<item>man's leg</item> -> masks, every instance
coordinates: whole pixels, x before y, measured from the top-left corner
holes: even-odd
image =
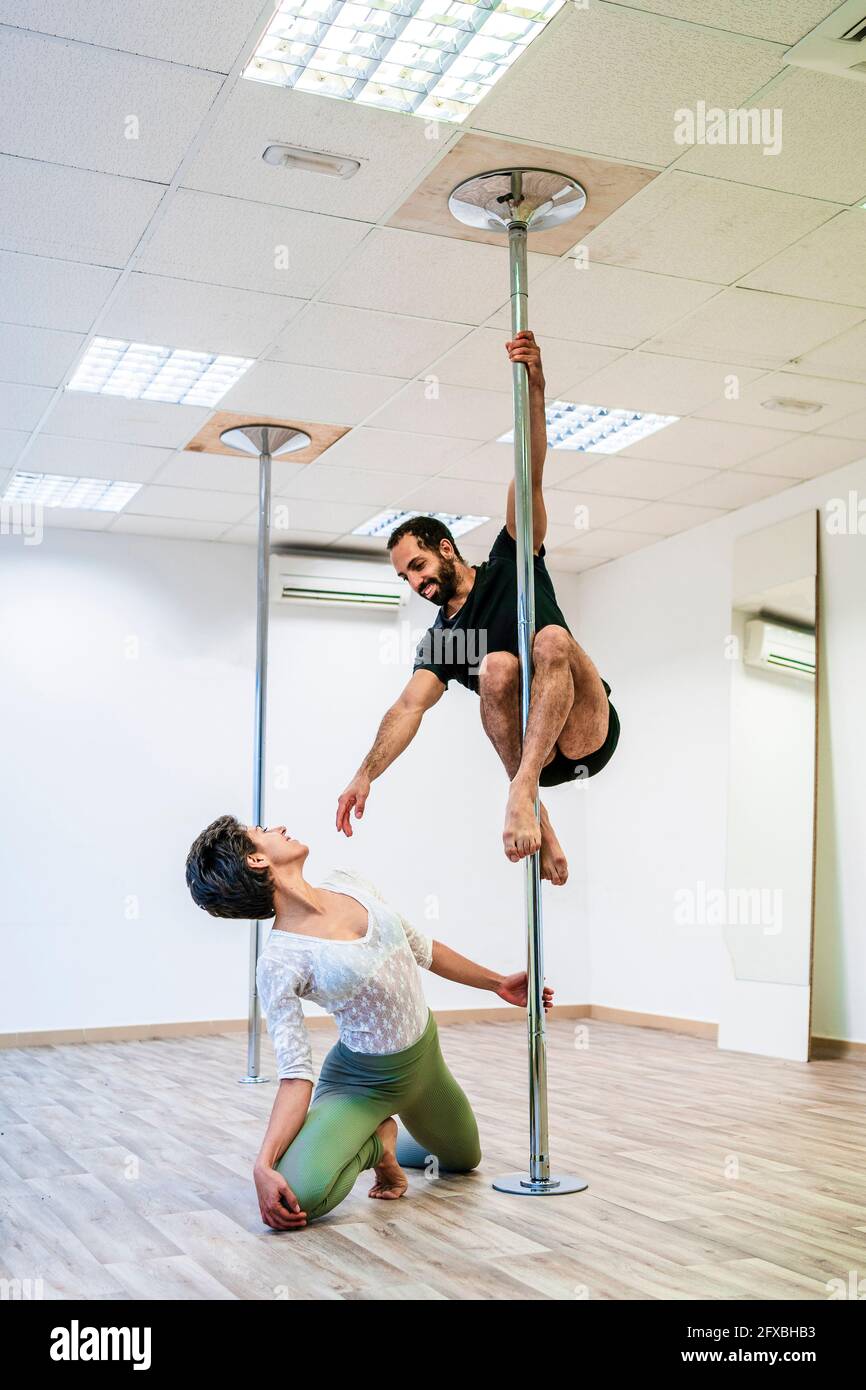
[[[507,857],[513,861],[535,852],[540,843],[541,831],[533,810],[540,772],[557,746],[569,757],[577,760],[599,748],[606,738],[608,715],[607,695],[594,664],[564,628],[548,625],[535,634],[533,649],[533,673],[529,713],[520,764],[511,781],[503,837]],[[565,731],[567,742],[564,747],[561,737]]]
[[[521,742],[519,696],[519,665],[517,657],[507,652],[493,652],[485,657],[479,670],[479,686],[482,724],[502,761],[510,782],[514,777],[521,762]],[[564,885],[568,875],[567,860],[550,821],[546,808],[540,804],[541,856],[541,877],[557,886]],[[555,749],[551,749],[545,763],[555,757]]]

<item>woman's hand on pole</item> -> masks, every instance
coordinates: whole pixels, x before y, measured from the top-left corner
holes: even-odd
[[[504,977],[495,992],[500,997],[508,1003],[521,1007],[527,1007],[527,974],[525,970]],[[553,988],[545,985],[543,989],[543,1003],[545,1014],[552,1006],[554,992]]]

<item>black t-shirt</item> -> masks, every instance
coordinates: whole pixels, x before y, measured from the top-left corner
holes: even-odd
[[[418,644],[413,670],[428,669],[446,686],[451,678],[478,694],[478,668],[487,652],[506,651],[518,656],[517,589],[517,544],[504,526],[493,544],[487,561],[475,567],[475,582],[463,605],[453,618],[447,619],[442,608],[435,622]],[[543,544],[534,559],[535,603],[535,631],[552,624],[570,630],[556,599],[554,588],[544,560],[545,550]]]

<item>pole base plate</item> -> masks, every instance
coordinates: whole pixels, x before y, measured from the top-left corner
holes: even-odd
[[[269,1078],[262,1076],[251,1076],[247,1075],[238,1079],[238,1084],[245,1085],[263,1084],[268,1082]]]
[[[532,1181],[528,1172],[518,1172],[504,1175],[493,1180],[492,1186],[495,1190],[512,1195],[543,1196],[565,1195],[582,1191],[588,1188],[588,1181],[574,1175],[552,1174],[547,1181]]]

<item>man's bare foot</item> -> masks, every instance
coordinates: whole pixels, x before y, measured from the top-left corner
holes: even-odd
[[[393,1117],[389,1117],[378,1126],[376,1131],[381,1141],[383,1152],[381,1160],[375,1167],[376,1179],[368,1194],[370,1198],[397,1199],[403,1196],[408,1187],[408,1181],[396,1158],[397,1124]]]
[[[556,886],[562,886],[568,879],[568,867],[567,860],[550,821],[546,807],[541,803],[540,808],[541,842],[540,865],[541,878],[549,881]]]
[[[527,789],[525,783],[512,782],[506,809],[503,843],[506,856],[512,862],[517,862],[521,859],[537,852],[541,846],[541,830],[534,811],[534,799]]]

